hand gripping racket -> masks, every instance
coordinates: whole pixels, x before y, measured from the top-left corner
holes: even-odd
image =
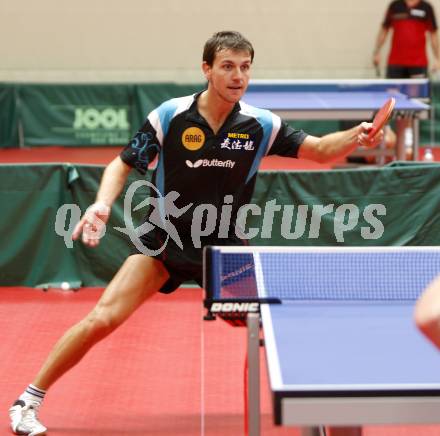
[[[372,139],[385,125],[389,119],[392,113],[395,106],[395,98],[391,97],[385,103],[376,114],[374,118],[372,123],[372,127],[368,134],[369,139]]]

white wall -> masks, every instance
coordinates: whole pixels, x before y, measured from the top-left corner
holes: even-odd
[[[77,82],[202,81],[200,70],[202,48],[206,39],[217,30],[238,29],[253,42],[256,51],[253,78],[343,78],[375,77],[371,64],[371,56],[376,36],[388,2],[381,0],[239,0],[82,0],[0,0],[0,81]],[[440,0],[431,0],[436,12],[440,13]]]

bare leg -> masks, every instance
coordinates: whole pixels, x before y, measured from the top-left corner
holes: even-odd
[[[140,254],[130,256],[123,265],[105,290],[94,309],[82,320],[67,331],[56,344],[32,384],[41,389],[46,390],[67,371],[78,363],[91,347],[118,327],[148,298],[158,291],[168,278],[169,274],[161,262],[155,259]]]

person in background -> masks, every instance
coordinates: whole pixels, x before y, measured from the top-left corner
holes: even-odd
[[[381,61],[381,52],[388,35],[392,29],[391,45],[386,64],[386,72],[385,77],[389,79],[412,79],[428,77],[428,57],[426,47],[426,36],[428,36],[433,57],[431,68],[432,73],[438,72],[440,67],[440,53],[436,19],[433,7],[429,2],[422,0],[394,0],[389,5],[376,40],[373,56],[373,63],[379,76]],[[394,148],[396,143],[396,133],[388,126],[385,136],[385,145],[387,149]],[[406,160],[412,159],[413,155],[407,155]]]
[[[387,59],[386,78],[422,78],[428,76],[428,58],[426,50],[426,35],[428,34],[433,56],[432,71],[438,71],[440,67],[440,57],[437,25],[433,7],[429,2],[422,0],[394,0],[389,5],[384,20],[377,36],[373,58],[374,67],[379,68],[381,61],[381,50],[387,38],[388,34],[392,29],[391,48]]]

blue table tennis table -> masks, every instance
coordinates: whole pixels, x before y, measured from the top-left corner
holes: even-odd
[[[248,365],[249,371],[248,408],[249,436],[260,435],[259,374],[260,321],[264,338],[275,424],[301,427],[303,436],[325,435],[330,426],[333,435],[344,429],[344,435],[362,435],[362,425],[385,424],[431,424],[440,422],[440,354],[418,331],[413,320],[413,310],[416,299],[425,288],[440,272],[440,249],[432,247],[212,247],[205,251],[205,288],[207,292],[208,309],[228,319],[247,317],[248,335]]]
[[[428,118],[429,114],[430,87],[428,79],[400,79],[348,80],[257,80],[251,81],[243,101],[251,105],[272,111],[285,120],[358,120],[369,121],[386,100],[391,96],[396,98],[396,106],[394,112],[398,140],[396,150],[396,159],[405,161],[404,136],[403,132],[406,125],[410,123],[414,132],[413,153],[414,159],[417,159],[419,144],[419,119]]]

